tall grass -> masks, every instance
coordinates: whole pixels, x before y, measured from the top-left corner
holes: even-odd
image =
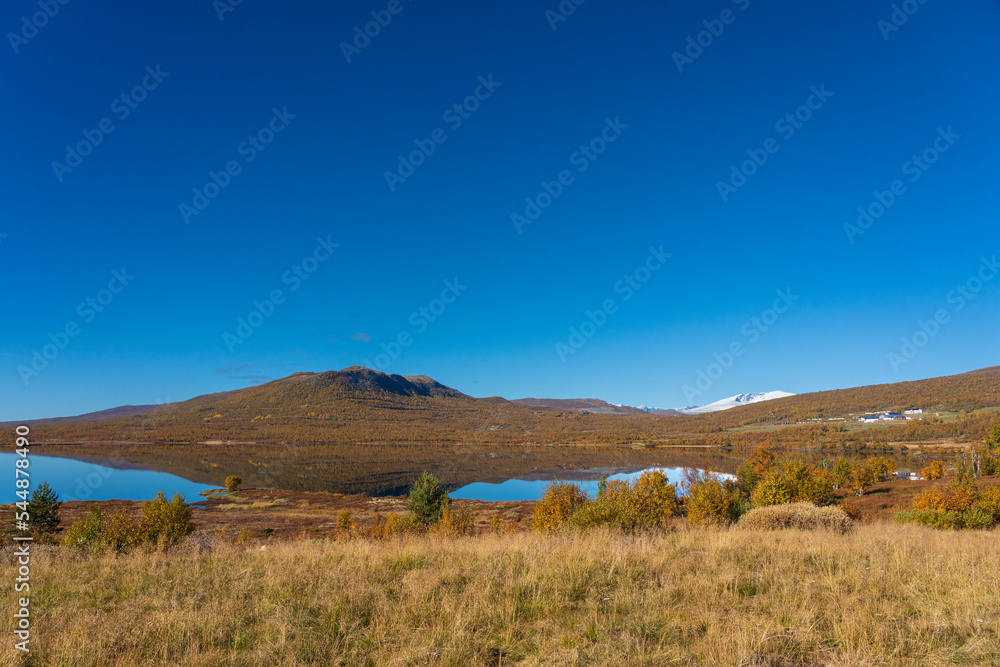
[[[627,536],[599,529],[580,533],[549,535],[536,532],[451,538],[440,535],[405,535],[397,539],[234,544],[217,542],[208,551],[180,547],[163,553],[148,549],[97,555],[41,546],[32,560],[33,651],[38,665],[374,665],[738,665],[742,666],[999,664],[1000,656],[1000,533],[992,531],[954,535],[916,526],[884,523],[862,526],[848,535],[796,531],[698,530],[680,526],[675,532]],[[1,623],[0,665],[17,664],[9,613]],[[1,580],[12,583],[16,573],[9,552],[0,568]]]

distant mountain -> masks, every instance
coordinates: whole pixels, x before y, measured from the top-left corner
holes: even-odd
[[[154,404],[150,405],[127,405],[79,415],[66,417],[46,418],[33,420],[0,422],[0,427],[14,427],[18,425],[36,426],[86,421],[93,421],[119,417],[136,415],[146,413],[163,408],[168,404]]]
[[[982,437],[997,419],[997,412],[979,409],[1000,406],[1000,368],[995,367],[939,378],[794,395],[782,391],[742,394],[709,404],[674,411],[645,407],[620,406],[597,399],[535,399],[474,398],[425,376],[400,376],[356,366],[339,371],[303,372],[252,387],[210,394],[160,406],[128,406],[75,417],[36,421],[32,433],[35,444],[124,442],[157,447],[165,443],[253,443],[276,445],[323,443],[379,443],[384,442],[455,443],[612,444],[667,443],[675,445],[749,444],[769,442],[841,444],[862,441],[861,435],[829,427],[822,429],[816,422],[862,413],[922,408],[927,416],[899,425],[880,425],[879,437],[901,440],[961,439],[965,443]],[[0,440],[13,438],[12,427],[0,427]],[[966,412],[952,421],[934,412]],[[751,425],[773,425],[787,428],[743,430]]]
[[[635,414],[645,412],[642,409],[624,405],[617,405],[598,399],[549,399],[524,398],[511,400],[511,402],[520,405],[533,408],[561,410],[602,414]]]
[[[733,396],[708,404],[675,409],[678,414],[701,414],[721,411],[756,403],[794,396],[796,394],[780,391],[746,393]]]

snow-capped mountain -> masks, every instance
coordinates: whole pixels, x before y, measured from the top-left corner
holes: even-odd
[[[781,391],[772,391],[768,392],[745,393],[722,399],[718,401],[704,405],[681,408],[676,409],[677,412],[683,414],[700,414],[730,409],[739,406],[771,400],[796,395],[792,393]]]

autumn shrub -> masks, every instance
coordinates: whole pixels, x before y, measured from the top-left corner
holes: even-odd
[[[840,488],[847,484],[847,480],[851,473],[851,462],[842,456],[841,456],[833,467],[833,482],[834,488]]]
[[[446,535],[453,536],[470,535],[474,533],[474,516],[472,510],[467,506],[463,506],[456,508],[450,499],[445,499],[442,504],[442,511],[439,526],[442,533]]]
[[[961,482],[955,481],[945,489],[929,489],[915,498],[911,510],[898,513],[893,517],[896,521],[903,523],[911,522],[942,529],[978,529],[987,528],[1000,522],[1000,491],[996,487],[980,485],[967,481]]]
[[[811,502],[817,505],[831,504],[834,479],[832,473],[798,461],[788,460],[770,469],[751,494],[751,500],[755,506],[763,506],[799,502]]]
[[[761,475],[755,469],[749,460],[741,463],[737,470],[737,485],[742,493],[748,497],[760,482]]]
[[[669,519],[679,515],[679,509],[676,488],[661,471],[646,471],[632,484],[622,480],[602,481],[597,499],[585,501],[570,517],[570,523],[577,527],[586,528],[602,525],[608,525],[627,532],[665,526]]]
[[[117,551],[124,551],[145,541],[145,535],[139,520],[123,510],[119,509],[106,516],[101,527],[101,541]]]
[[[634,519],[634,524],[647,526],[662,525],[667,519],[679,515],[676,488],[661,471],[648,471],[643,473],[631,488],[631,515]]]
[[[226,477],[225,482],[225,486],[228,492],[235,492],[239,490],[242,483],[242,477],[235,475],[231,475]]]
[[[980,474],[983,476],[991,476],[1000,475],[1000,457],[993,450],[987,450],[982,454],[980,462]]]
[[[174,493],[172,501],[167,502],[163,492],[159,491],[153,501],[143,502],[139,529],[143,541],[156,541],[162,537],[168,544],[176,542],[194,531],[191,509],[184,501],[184,497],[180,494]]]
[[[862,517],[862,511],[855,502],[849,499],[844,499],[839,504],[840,509],[850,518],[855,521],[859,521]]]
[[[944,463],[940,461],[933,461],[921,470],[921,476],[927,480],[935,480],[943,478],[945,470]]]
[[[101,541],[101,537],[103,522],[103,514],[99,506],[92,506],[89,515],[73,523],[63,536],[63,545],[73,547],[90,547],[98,545]]]
[[[896,469],[896,465],[894,460],[883,456],[874,456],[866,459],[863,464],[870,471],[872,476],[876,482],[883,482],[889,480]]]
[[[384,540],[407,533],[411,533],[423,529],[423,525],[416,521],[402,519],[399,515],[393,514],[386,515],[376,512],[371,522],[353,527],[353,534],[359,537],[375,540]]]
[[[687,495],[685,502],[688,520],[691,524],[698,525],[712,524],[717,525],[728,525],[737,519],[741,508],[738,491],[736,484],[731,481],[723,481],[720,477],[710,474],[704,474],[696,481],[686,485]]]
[[[587,500],[586,493],[575,484],[556,480],[546,488],[542,498],[536,505],[534,516],[534,526],[537,530],[552,532],[556,531],[563,527],[567,521]]]
[[[755,508],[743,515],[737,524],[739,528],[751,530],[800,529],[805,530],[824,529],[844,534],[853,528],[854,522],[842,509],[836,506],[818,507],[808,502],[800,502]]]
[[[353,525],[353,521],[350,513],[347,509],[343,509],[338,515],[336,523],[337,530],[344,533],[349,533]]]

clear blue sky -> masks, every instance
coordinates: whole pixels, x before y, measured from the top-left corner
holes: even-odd
[[[473,395],[586,397],[667,407],[708,402],[739,392],[777,389],[800,392],[943,375],[998,364],[998,277],[977,283],[982,260],[1000,252],[999,126],[1000,2],[925,3],[894,30],[891,2],[612,2],[589,0],[558,21],[556,0],[522,3],[339,2],[284,5],[246,1],[226,12],[209,0],[159,4],[68,2],[47,18],[37,2],[14,0],[1,12],[4,150],[0,176],[4,328],[0,332],[0,419],[36,418],[167,400],[245,386],[301,370],[321,371],[363,363],[400,374],[425,374]],[[860,234],[844,229],[878,199],[894,202]],[[276,289],[282,302],[241,334],[237,324]],[[940,310],[945,322],[910,351],[902,343]],[[735,342],[744,352],[724,369],[709,366]],[[777,290],[791,290],[792,306],[771,320]],[[408,343],[390,363],[376,355],[401,336]],[[603,325],[574,338],[590,311]],[[397,158],[420,149],[425,151],[412,171]],[[692,396],[699,370],[717,376]],[[973,280],[971,301],[952,290]],[[524,199],[547,205],[537,216]],[[750,318],[773,321],[763,332]]]

